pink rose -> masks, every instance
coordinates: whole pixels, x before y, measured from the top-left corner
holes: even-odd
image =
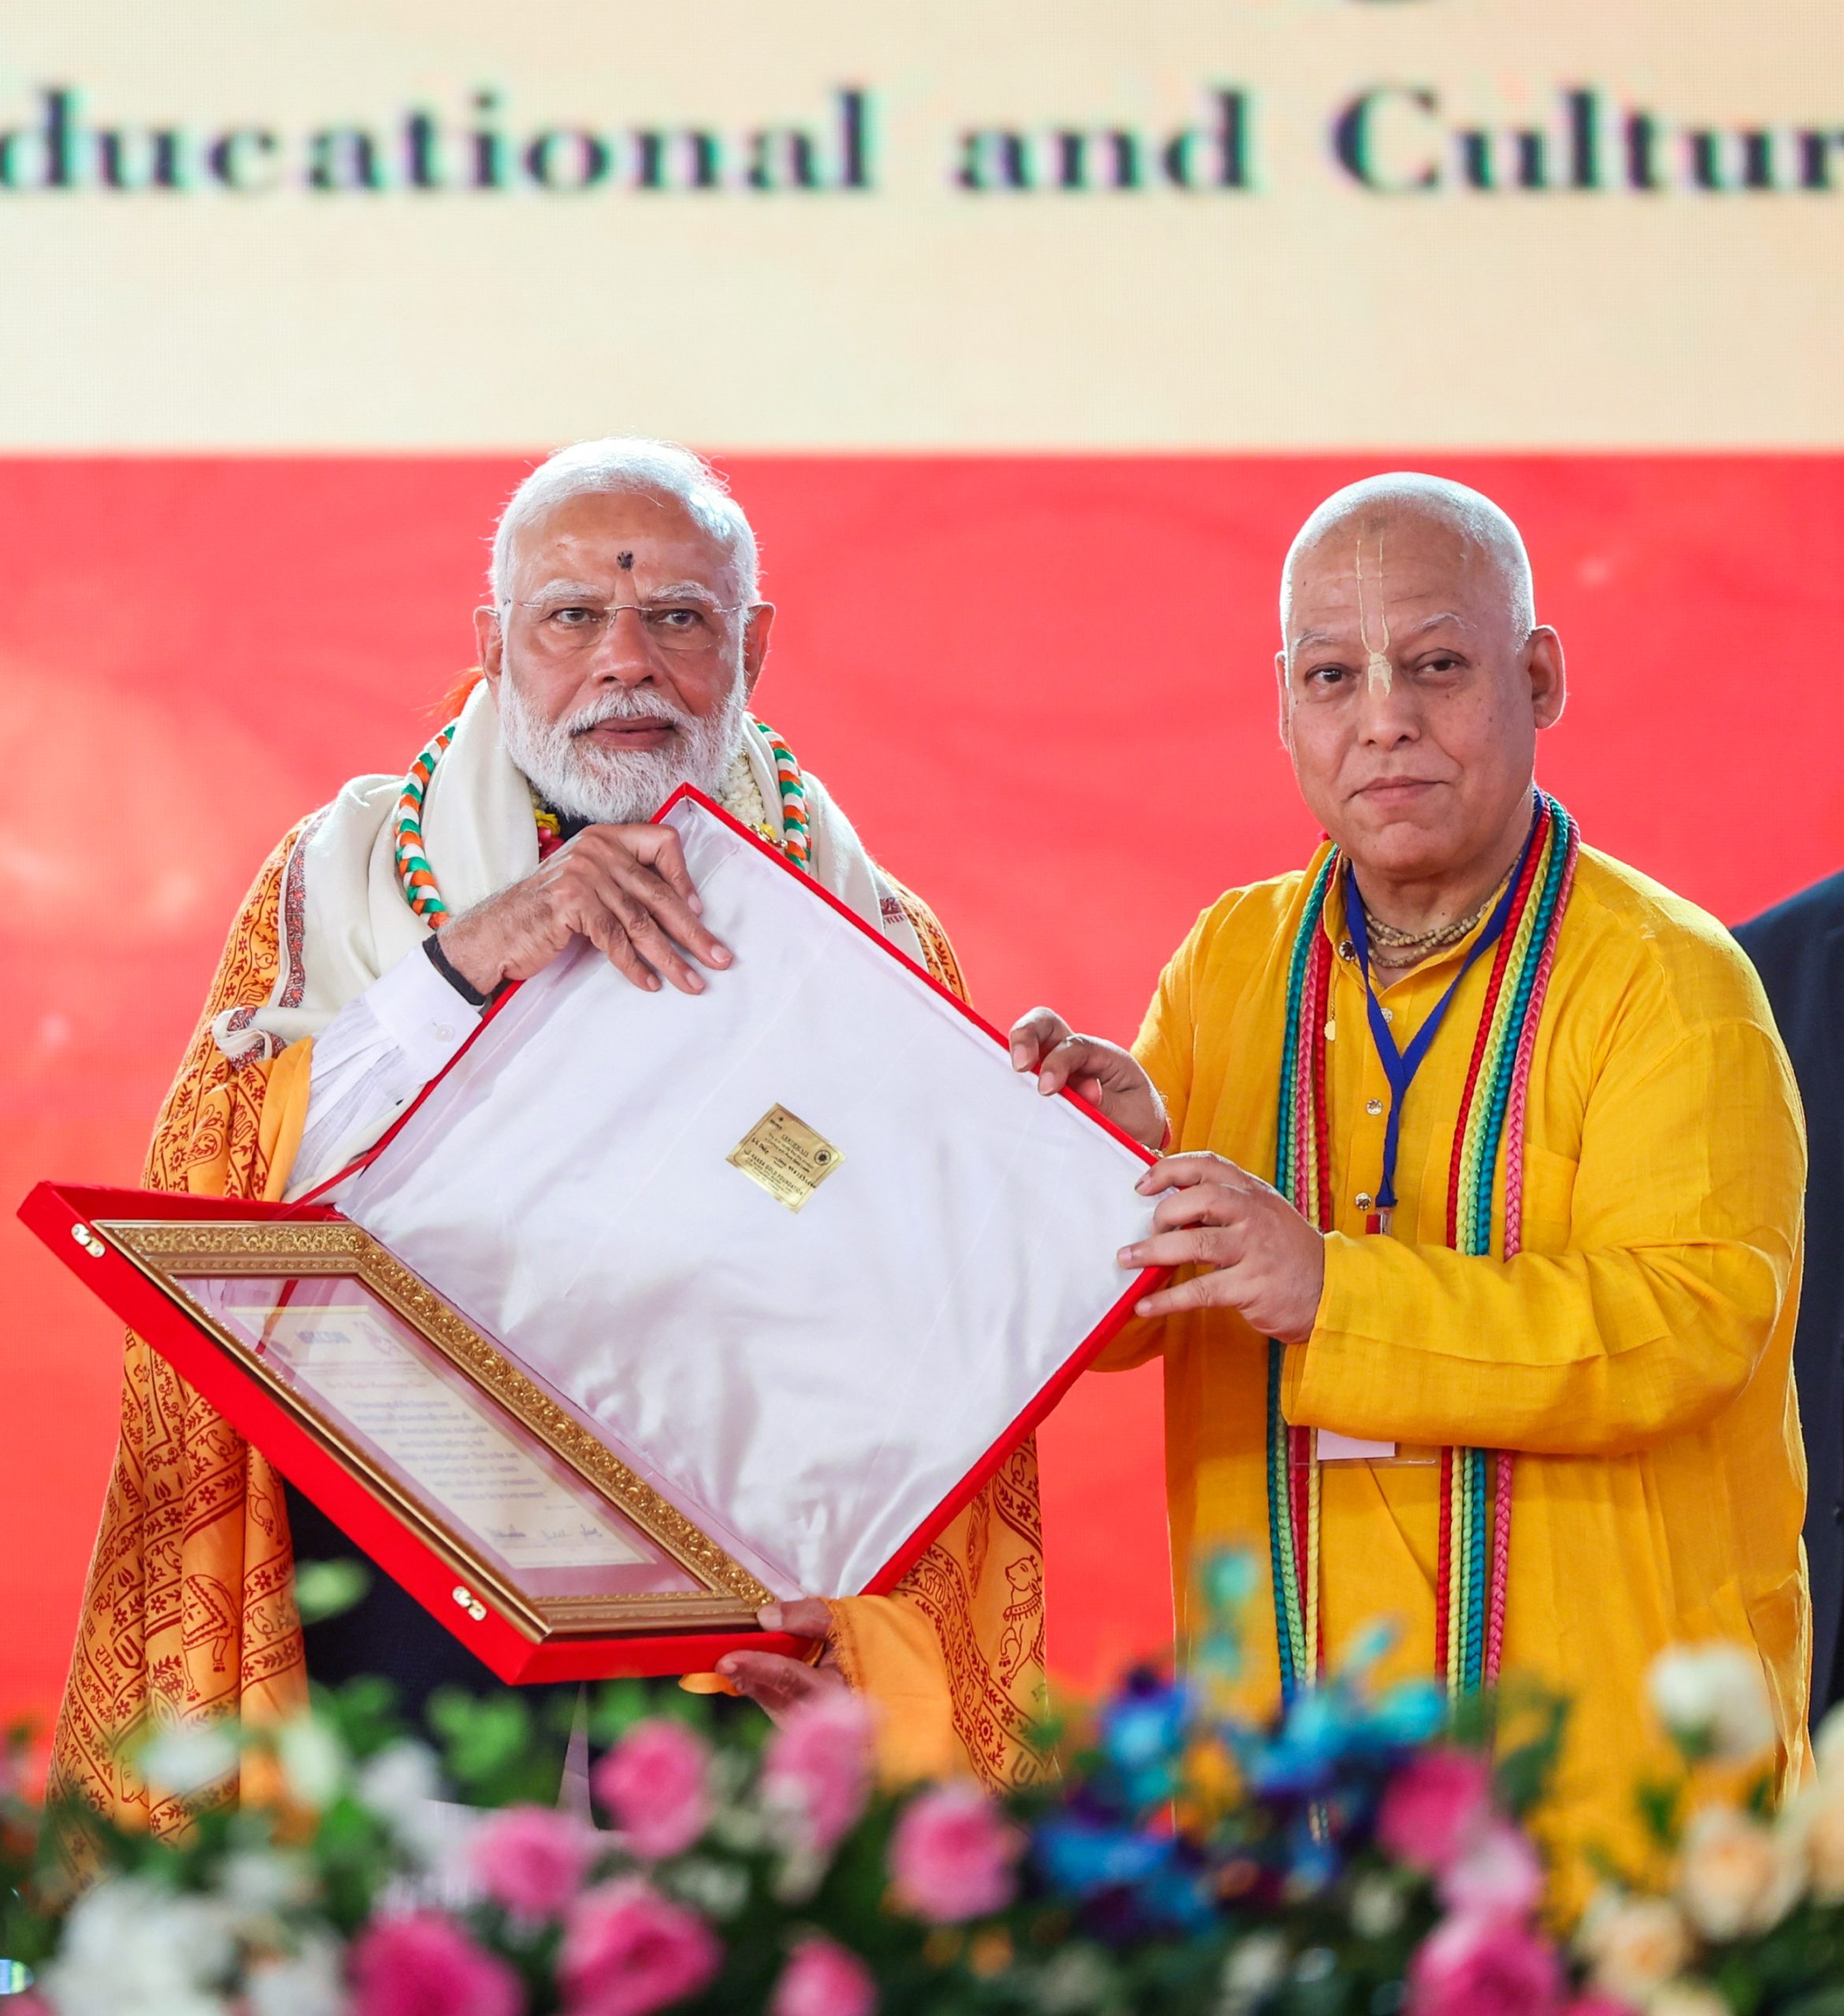
[[[977,1788],[956,1783],[922,1792],[903,1810],[893,1833],[889,1851],[895,1895],[914,1914],[936,1923],[956,1922],[989,1914],[1005,1907],[1015,1894],[1011,1867],[1022,1846],[1019,1837]]]
[[[354,1990],[351,2016],[521,2016],[526,2003],[519,1978],[507,1963],[481,1949],[453,1920],[436,1911],[422,1911],[376,1921],[362,1933],[352,1951],[351,1971]]]
[[[1553,1947],[1534,1931],[1505,1919],[1453,1916],[1440,1924],[1417,1951],[1408,1969],[1408,2016],[1557,2016],[1564,1987],[1564,1968]]]
[[[1456,1857],[1446,1866],[1437,1885],[1441,1901],[1452,1911],[1470,1917],[1523,1919],[1534,1910],[1542,1894],[1544,1877],[1539,1857],[1528,1836],[1510,1822],[1493,1817],[1475,1826]]]
[[[828,1854],[857,1822],[868,1803],[873,1781],[870,1711],[859,1697],[842,1688],[833,1690],[795,1708],[771,1738],[766,1748],[760,1788],[766,1803],[796,1817],[807,1846],[819,1855]]]
[[[1415,1758],[1390,1783],[1382,1802],[1376,1830],[1378,1842],[1397,1862],[1432,1874],[1445,1870],[1488,1814],[1491,1770],[1488,1759],[1479,1752],[1449,1747],[1428,1750]]]
[[[775,1987],[769,2008],[769,2016],[874,2016],[878,1999],[874,1978],[864,1962],[854,1954],[827,1938],[815,1936],[803,1939],[796,1945]]]
[[[600,1885],[581,1896],[569,1912],[558,1968],[566,2016],[644,2016],[701,1991],[715,1978],[722,1964],[722,1949],[708,1925],[698,1915],[662,1896],[643,1878],[629,1876]]]
[[[708,1750],[701,1738],[680,1721],[657,1717],[635,1723],[593,1769],[592,1789],[616,1821],[627,1848],[645,1860],[656,1860],[680,1854],[697,1841],[711,1818]]]
[[[533,1920],[557,1918],[579,1888],[599,1847],[593,1832],[577,1818],[553,1808],[518,1805],[495,1813],[480,1826],[468,1846],[469,1870],[489,1898],[510,1911]]]

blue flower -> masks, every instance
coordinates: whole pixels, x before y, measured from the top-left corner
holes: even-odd
[[[1245,1551],[1225,1551],[1215,1553],[1205,1562],[1200,1575],[1200,1586],[1205,1607],[1219,1618],[1245,1607],[1253,1596],[1256,1582],[1256,1567],[1253,1556]]]
[[[1172,1839],[1071,1821],[1056,1820],[1044,1822],[1033,1832],[1033,1847],[1037,1863],[1048,1881],[1057,1888],[1081,1897],[1104,1888],[1142,1884],[1172,1858],[1176,1847]]]
[[[1128,1688],[1104,1710],[1100,1732],[1103,1751],[1119,1776],[1129,1803],[1140,1808],[1155,1805],[1171,1796],[1178,1781],[1191,1707],[1188,1691],[1174,1684],[1161,1684],[1147,1673],[1131,1678]]]
[[[1085,1901],[1101,1899],[1108,1903],[1107,1918],[1117,1936],[1127,1936],[1135,1925],[1186,1932],[1200,1930],[1213,1921],[1213,1910],[1200,1874],[1178,1838],[1059,1819],[1042,1824],[1033,1834],[1033,1852],[1038,1867],[1052,1888]]]
[[[1445,1727],[1449,1710],[1445,1690],[1432,1679],[1415,1679],[1397,1684],[1372,1705],[1368,1720],[1382,1743],[1397,1748],[1418,1747],[1430,1740]]]

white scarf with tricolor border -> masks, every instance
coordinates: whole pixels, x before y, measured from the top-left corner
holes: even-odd
[[[398,878],[393,821],[404,780],[399,775],[358,777],[304,824],[283,875],[278,976],[266,1005],[231,1009],[213,1020],[213,1036],[226,1056],[239,1065],[273,1055],[288,1043],[318,1034],[332,1017],[428,936],[430,928],[411,910]],[[450,913],[458,914],[533,873],[540,860],[530,788],[506,752],[490,689],[482,682],[470,696],[429,785],[421,817],[425,851]],[[804,775],[811,872],[819,884],[920,965],[923,948],[894,891],[817,779]],[[747,728],[743,756],[753,788],[733,810],[778,843],[782,836],[781,793],[769,739],[752,721]]]

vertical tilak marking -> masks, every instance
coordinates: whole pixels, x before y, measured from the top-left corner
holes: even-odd
[[[1379,526],[1378,530],[1377,592],[1382,639],[1380,647],[1371,643],[1368,613],[1364,595],[1364,539],[1361,531],[1357,539],[1356,564],[1361,646],[1367,653],[1367,681],[1372,694],[1387,697],[1393,687],[1393,667],[1388,654],[1392,643],[1387,618],[1384,570],[1384,530]]]

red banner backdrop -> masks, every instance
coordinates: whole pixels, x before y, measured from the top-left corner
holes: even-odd
[[[1844,860],[1844,458],[732,458],[729,471],[760,533],[778,626],[759,706],[837,795],[872,848],[941,912],[987,1016],[1001,1022],[1042,1000],[1104,1034],[1130,1036],[1163,959],[1218,890],[1297,863],[1314,841],[1275,739],[1272,665],[1278,564],[1296,524],[1336,484],[1401,461],[1461,477],[1497,496],[1525,527],[1545,616],[1564,636],[1575,695],[1542,754],[1544,778],[1581,818],[1586,836],[1734,921]],[[279,833],[355,772],[403,769],[437,721],[438,696],[466,663],[492,517],[525,464],[506,458],[351,458],[0,461],[7,594],[0,601],[0,1197],[10,1206],[40,1175],[131,1182],[239,895]],[[49,1712],[60,1685],[114,1432],[120,1337],[9,1216],[0,1225],[0,1356],[8,1538],[0,1561],[0,1712]],[[1052,1663],[1084,1681],[1167,1632],[1157,1376],[1086,1380],[1044,1432]]]

